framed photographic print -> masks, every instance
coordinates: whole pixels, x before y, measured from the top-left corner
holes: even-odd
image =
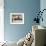
[[[10,13],[10,24],[24,24],[24,13]]]

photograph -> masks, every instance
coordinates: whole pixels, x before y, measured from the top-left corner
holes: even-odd
[[[24,24],[24,13],[10,13],[10,24]]]

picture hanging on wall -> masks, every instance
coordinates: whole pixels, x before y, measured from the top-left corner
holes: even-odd
[[[24,24],[24,13],[10,13],[10,24]]]

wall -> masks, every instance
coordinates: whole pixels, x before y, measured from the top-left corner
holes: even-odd
[[[25,36],[30,30],[31,32],[32,24],[34,17],[36,17],[35,11],[36,12],[38,12],[40,8],[40,0],[4,0],[4,30],[5,40],[10,41],[17,41],[21,38]],[[10,24],[10,14],[11,12],[16,13],[16,12],[19,13],[17,12],[22,13],[20,12],[24,13],[24,24],[17,25],[15,24],[16,25]]]
[[[46,9],[46,0],[40,0],[40,7],[41,11],[44,9]],[[46,27],[46,19],[45,21],[46,17],[46,11],[44,11],[42,16],[43,18],[43,23],[41,20],[40,25],[41,25]]]

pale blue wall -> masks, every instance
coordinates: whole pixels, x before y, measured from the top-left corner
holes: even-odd
[[[41,25],[46,27],[46,11],[44,11],[42,16],[43,18],[43,23],[41,20],[40,25]],[[46,9],[46,0],[41,0],[40,3],[40,10],[43,11],[41,10]]]
[[[3,5],[5,6],[4,9],[5,7],[4,12],[4,28],[5,34],[4,32],[5,38],[5,40],[12,41],[16,41],[25,36],[25,34],[26,34],[31,30],[33,18],[37,16],[36,15],[35,12],[39,10],[37,9],[40,9],[40,0],[4,0],[5,4]],[[18,25],[14,24],[16,25],[11,25],[10,22],[10,13],[12,12],[16,12],[14,13],[19,12],[25,13],[24,14],[24,15],[25,21],[24,19],[25,24],[21,25]]]

